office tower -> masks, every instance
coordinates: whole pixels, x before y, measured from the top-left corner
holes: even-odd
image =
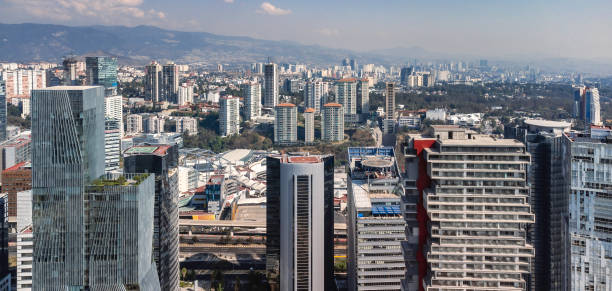
[[[150,100],[155,103],[165,101],[162,96],[161,91],[162,85],[162,66],[155,62],[153,62],[145,67],[145,77],[144,81],[145,99]]]
[[[601,125],[600,106],[600,98],[598,89],[596,88],[586,87],[584,95],[584,113],[584,117],[585,116],[584,120],[586,125],[592,124],[597,125]]]
[[[344,141],[344,117],[343,108],[341,104],[337,103],[328,103],[323,106],[323,110],[321,124],[321,140],[329,142],[340,141]]]
[[[22,162],[2,171],[2,191],[8,194],[8,200],[7,209],[9,221],[16,221],[17,213],[17,199],[18,201],[17,193],[32,189],[32,179],[31,164],[28,162]]]
[[[577,119],[579,118],[583,119],[582,112],[582,97],[584,94],[586,87],[584,86],[577,86],[575,85],[571,87],[573,87],[574,95],[573,109],[573,113],[572,117]]]
[[[92,290],[129,290],[133,286],[138,286],[138,290],[161,290],[157,275],[156,266],[152,259],[153,231],[155,176],[147,174],[106,174],[88,184],[85,188],[85,203],[87,207],[86,232],[86,257],[90,259],[87,264],[88,275],[87,282]]]
[[[350,62],[350,66],[352,71],[357,72],[358,72],[359,69],[357,61],[355,59],[351,59]]]
[[[279,144],[293,144],[297,142],[297,108],[294,104],[286,103],[280,103],[275,108],[274,138],[274,143]]]
[[[191,117],[181,117],[176,119],[176,132],[179,133],[185,133],[189,135],[197,135],[198,133],[198,122],[195,118]]]
[[[278,104],[279,100],[279,85],[278,68],[276,64],[272,63],[269,63],[264,65],[264,90],[263,103],[264,107],[273,108]]]
[[[320,80],[313,80],[307,82],[304,87],[304,102],[306,108],[313,108],[317,114],[321,112],[321,107],[324,93],[323,90],[323,82]]]
[[[266,214],[266,269],[271,286],[277,290],[335,290],[333,270],[334,256],[333,228],[334,220],[333,200],[334,160],[333,156],[319,156],[311,155],[301,156],[269,156],[266,160],[267,191]]]
[[[400,290],[400,285],[405,273],[405,265],[400,243],[405,239],[405,222],[400,207],[400,203],[403,192],[401,182],[401,176],[396,162],[395,153],[393,147],[365,148],[359,148],[348,148],[348,175],[347,230],[348,243],[347,248],[348,262],[347,266],[348,280],[348,290]]]
[[[434,74],[430,73],[431,72],[427,72],[422,74],[422,78],[423,82],[422,86],[427,87],[433,87],[435,84],[435,78]]]
[[[112,118],[105,118],[105,131],[104,135],[105,145],[105,172],[108,172],[118,170],[120,165],[121,147],[121,135],[120,124],[119,120]]]
[[[105,88],[107,96],[117,95],[117,88],[118,84],[117,75],[117,59],[113,57],[103,56],[99,56],[95,57],[86,57],[85,61],[86,65],[86,73],[88,85],[99,85]]]
[[[612,276],[612,261],[610,254],[612,247],[612,223],[610,219],[610,207],[612,207],[609,190],[612,185],[612,176],[608,173],[612,172],[612,145],[599,139],[577,137],[571,145],[571,176],[570,213],[571,259],[571,280],[572,290],[580,291],[595,290],[607,290],[611,288]]]
[[[369,115],[369,79],[365,78],[358,80],[357,85],[357,113],[363,118],[367,118]]]
[[[138,114],[131,114],[127,116],[126,121],[127,129],[126,127],[126,132],[129,134],[142,133],[143,131],[143,119],[142,115]]]
[[[176,105],[178,101],[178,93],[179,83],[178,74],[179,74],[177,65],[173,63],[169,63],[162,66],[161,96],[162,100],[167,101]]]
[[[164,117],[160,117],[156,115],[150,115],[146,118],[143,118],[143,127],[146,131],[148,133],[157,134],[155,133],[160,133],[164,132],[165,123],[165,119]]]
[[[258,83],[250,83],[245,86],[246,95],[245,100],[245,120],[252,120],[261,115],[261,85]]]
[[[73,57],[69,57],[63,60],[63,70],[64,68],[63,77],[63,84],[66,85],[78,85],[78,77],[79,79],[77,66],[78,60]]]
[[[72,288],[83,288],[86,283],[86,271],[88,266],[85,255],[85,231],[84,186],[104,173],[104,88],[100,86],[58,86],[32,92],[32,191],[33,201],[32,221],[34,234],[33,289],[40,290],[56,290]]]
[[[304,112],[304,125],[305,131],[304,136],[304,140],[306,144],[313,143],[314,141],[314,119],[315,109],[311,108],[307,108]]]
[[[410,76],[413,75],[414,70],[413,67],[405,67],[401,69],[400,74],[400,81],[401,85],[406,86],[408,86]]]
[[[220,99],[219,125],[220,127],[220,135],[224,137],[240,133],[239,101],[239,97],[225,96]]]
[[[350,66],[350,59],[348,58],[344,58],[342,61],[342,66]]]
[[[341,104],[344,111],[345,119],[346,122],[358,122],[357,109],[357,80],[353,78],[340,79],[336,84],[336,97],[337,103]]]
[[[189,104],[194,104],[193,85],[185,83],[184,83],[179,87],[178,88],[178,103],[176,103],[180,106],[183,106]]]
[[[408,170],[418,173],[416,188],[422,197],[417,206],[420,236],[417,256],[419,263],[419,281],[424,283],[424,290],[446,290],[458,288],[473,290],[526,290],[534,249],[527,241],[528,227],[535,222],[529,204],[529,189],[526,178],[530,157],[522,143],[512,139],[499,139],[484,135],[480,135],[456,126],[434,126],[432,137],[413,136],[411,143],[412,149],[411,153],[419,157],[419,162],[412,164],[416,167]]]
[[[524,124],[518,127],[505,129],[505,137],[516,139],[524,143],[531,156],[531,163],[528,168],[528,182],[530,189],[530,197],[529,201],[536,218],[535,222],[529,229],[529,234],[535,253],[532,265],[531,285],[533,290],[570,290],[570,247],[569,224],[570,171],[571,141],[564,133],[569,132],[571,127],[570,123],[541,120],[525,120]]]
[[[223,175],[213,175],[207,182],[204,192],[206,203],[206,208],[208,213],[219,214],[222,209],[222,204],[226,197],[227,193],[226,189],[225,176]]]
[[[155,197],[153,247],[153,258],[157,267],[161,290],[176,291],[179,287],[179,268],[178,259],[179,255],[178,218],[178,146],[161,145],[157,146],[138,146],[128,149],[124,154],[124,173],[150,173],[155,174]]]
[[[33,243],[33,236],[31,223],[28,227],[18,230],[17,237],[17,272],[16,276],[17,282],[17,290],[22,291],[31,291],[32,287]]]
[[[6,94],[5,81],[0,80],[0,142],[6,140],[7,136],[6,132],[7,120],[7,105]]]
[[[390,134],[395,132],[395,84],[389,81],[386,85],[385,94],[386,92],[385,99],[385,118],[383,121],[383,132],[386,134]]]

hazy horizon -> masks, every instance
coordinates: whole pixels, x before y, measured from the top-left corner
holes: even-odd
[[[111,0],[103,2],[92,0],[0,0],[0,17],[3,23],[43,23],[73,26],[88,25],[151,25],[171,30],[207,32],[220,35],[245,36],[259,39],[292,41],[304,44],[366,52],[385,49],[419,47],[427,51],[450,55],[477,56],[493,58],[530,57],[574,58],[612,61],[612,39],[605,36],[610,34],[612,25],[612,2],[599,0],[580,3],[568,0],[552,1],[526,1],[444,0],[432,1],[387,1],[380,3],[365,1],[278,1],[273,2],[237,0],[183,0],[170,3],[159,0]]]

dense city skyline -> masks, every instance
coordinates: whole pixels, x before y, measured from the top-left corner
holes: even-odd
[[[319,3],[294,1],[273,2],[229,0],[212,0],[204,1],[184,0],[178,5],[156,0],[117,0],[100,3],[93,1],[82,1],[0,0],[0,17],[4,23],[21,23],[28,22],[73,25],[150,25],[183,31],[200,31],[223,35],[247,36],[259,39],[286,40],[335,48],[351,49],[357,52],[384,51],[400,47],[408,48],[417,47],[436,54],[456,56],[478,56],[504,58],[563,57],[610,61],[612,40],[605,38],[606,28],[612,26],[612,20],[606,15],[612,8],[612,4],[601,0],[578,3],[571,1],[461,1],[416,2],[398,1],[389,1],[382,5],[362,1],[356,2],[323,2]]]

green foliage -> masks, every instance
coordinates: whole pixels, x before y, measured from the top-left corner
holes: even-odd
[[[343,273],[347,271],[347,265],[346,261],[342,260],[340,260],[334,263],[334,272],[339,273]]]

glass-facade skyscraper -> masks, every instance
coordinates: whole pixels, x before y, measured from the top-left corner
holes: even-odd
[[[106,95],[116,95],[118,83],[117,78],[117,59],[113,57],[103,56],[97,56],[95,57],[86,57],[86,68],[87,80],[89,85],[97,85],[104,86],[107,92]]]
[[[80,288],[86,285],[85,228],[84,186],[104,173],[104,88],[99,86],[59,86],[32,91],[32,193],[33,197],[32,218],[34,236],[33,269],[33,290],[68,290],[72,288]]]

